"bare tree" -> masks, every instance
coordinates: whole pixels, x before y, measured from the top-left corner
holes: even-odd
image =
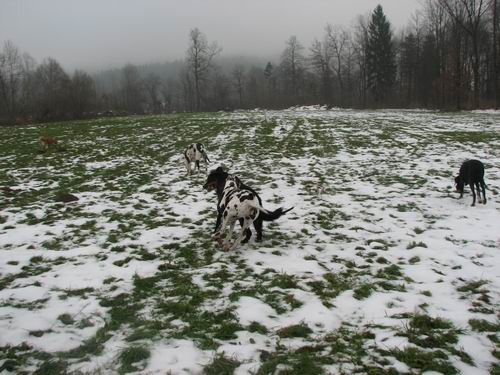
[[[439,2],[459,26],[467,33],[471,40],[472,44],[472,52],[473,84],[473,89],[474,95],[473,102],[474,108],[479,108],[480,86],[480,54],[479,50],[481,26],[483,21],[483,17],[488,10],[490,5],[487,0],[438,0]]]
[[[59,63],[54,59],[48,58],[37,68],[36,73],[37,100],[38,110],[38,115],[41,120],[56,119],[67,117],[69,84],[70,86],[70,79]]]
[[[243,65],[239,64],[234,67],[234,68],[232,72],[233,80],[236,91],[238,98],[238,104],[239,108],[243,108],[243,93],[244,89],[245,73],[245,69]]]
[[[342,100],[343,106],[352,106],[355,91],[354,87],[356,68],[356,51],[354,47],[354,43],[353,38],[351,33],[349,43],[345,46],[343,56],[344,67],[343,70],[344,94]]]
[[[493,59],[493,86],[495,102],[495,108],[500,108],[500,87],[499,82],[500,68],[498,52],[499,52],[499,46],[500,42],[498,30],[499,22],[499,17],[498,0],[491,0],[492,18],[492,25],[493,23],[492,32],[492,43],[493,49],[492,53]]]
[[[246,75],[246,91],[246,99],[247,107],[258,107],[266,104],[266,100],[265,99],[266,85],[264,73],[262,69],[257,67],[253,67],[249,69]]]
[[[355,34],[353,46],[358,68],[358,95],[363,108],[367,107],[367,97],[366,95],[368,87],[367,74],[367,60],[368,38],[368,31],[369,15],[364,16],[359,16],[355,28]]]
[[[35,112],[36,102],[36,76],[35,72],[36,68],[36,63],[33,57],[26,53],[23,53],[22,58],[22,74],[21,91],[19,107],[20,107],[19,111],[21,116],[26,119],[30,119]]]
[[[74,114],[74,117],[79,118],[83,116],[85,112],[89,111],[95,99],[95,87],[93,79],[85,72],[78,70],[73,74],[70,85],[70,94],[71,108]]]
[[[224,74],[217,71],[214,77],[213,92],[213,107],[217,110],[224,110],[229,108],[230,85],[230,81],[228,77]]]
[[[161,85],[161,80],[159,76],[150,72],[143,82],[144,88],[148,96],[150,103],[150,108],[152,112],[157,114],[161,112],[161,103],[159,99],[159,93]]]
[[[195,106],[196,111],[201,111],[203,97],[205,86],[209,77],[210,70],[213,68],[213,59],[221,52],[221,48],[215,43],[209,44],[205,35],[197,28],[190,30],[189,41],[189,46],[187,52],[186,63],[188,72],[192,77],[194,86]]]
[[[142,108],[143,100],[143,83],[141,80],[139,72],[136,66],[131,64],[127,64],[122,68],[121,87],[124,108],[131,113],[140,113],[144,110]]]
[[[9,118],[14,118],[17,112],[17,108],[21,86],[23,69],[22,68],[22,59],[18,49],[10,40],[4,43],[1,53],[0,51],[0,104],[3,103],[3,109],[4,107]]]
[[[337,77],[339,84],[339,90],[340,104],[343,105],[344,103],[344,75],[343,77],[345,63],[344,62],[344,56],[349,46],[350,42],[350,38],[348,32],[344,29],[340,27],[333,27],[330,25],[328,25],[326,30],[329,47],[331,48],[333,57],[332,62],[332,67]]]
[[[294,104],[297,104],[301,89],[301,81],[305,68],[305,58],[303,54],[304,47],[301,45],[296,36],[291,36],[286,42],[286,47],[281,56],[281,70],[283,74],[283,78],[285,83],[286,91]]]
[[[324,41],[314,40],[310,50],[311,53],[310,58],[310,64],[319,80],[320,90],[320,95],[324,104],[331,104],[332,98],[332,76],[331,61],[333,57],[331,48],[326,37],[325,37]]]
[[[446,89],[446,81],[444,78],[446,75],[446,55],[448,47],[447,38],[447,32],[448,16],[444,8],[433,0],[427,0],[424,9],[424,13],[426,17],[428,30],[427,29],[427,34],[432,36],[435,41],[435,43],[437,54],[437,69],[439,73],[438,81],[435,85],[437,90],[437,106],[441,107],[445,105]]]
[[[181,72],[179,76],[179,83],[181,94],[180,105],[180,109],[185,111],[187,110],[192,111],[195,107],[195,97],[193,81],[192,77],[187,68],[184,68]]]
[[[176,85],[175,79],[171,78],[161,84],[161,93],[163,97],[163,113],[170,113],[174,111],[175,106],[174,101],[175,101],[177,85]],[[176,106],[179,107],[179,105]]]

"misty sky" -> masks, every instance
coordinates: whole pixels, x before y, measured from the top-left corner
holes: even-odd
[[[222,48],[225,56],[253,56],[274,58],[282,52],[285,41],[292,35],[296,35],[302,44],[308,48],[314,38],[321,38],[326,24],[350,26],[357,16],[370,13],[377,4],[381,4],[395,31],[406,25],[420,5],[417,0],[177,0],[0,0],[0,43],[10,39],[23,52],[28,52],[39,62],[46,57],[53,57],[67,69],[80,68],[89,69],[116,66],[120,67],[127,62],[138,64],[149,62],[159,62],[184,58],[190,29],[197,27],[206,35],[209,41],[217,41]]]

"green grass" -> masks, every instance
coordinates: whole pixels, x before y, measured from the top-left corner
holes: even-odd
[[[500,137],[497,132],[477,131],[447,131],[443,132],[437,133],[437,141],[444,143],[448,142],[469,143],[486,143],[500,139]]]
[[[417,247],[427,248],[428,246],[424,243],[420,241],[418,242],[412,241],[407,247],[408,250],[410,250]]]
[[[145,366],[145,362],[150,356],[150,351],[146,348],[142,346],[132,346],[125,349],[121,352],[119,357],[121,364],[119,369],[119,373],[121,374],[138,371],[142,370]]]
[[[71,325],[75,322],[72,316],[71,315],[66,313],[67,314],[62,314],[58,316],[58,320],[61,321],[62,324],[67,325]]]
[[[300,323],[302,324],[293,325],[279,329],[277,332],[277,335],[282,338],[302,337],[304,338],[309,336],[312,332],[312,331],[308,326],[308,325],[304,323]]]
[[[361,300],[369,297],[372,293],[374,288],[372,284],[366,283],[365,283],[354,289],[354,298]]]
[[[438,317],[437,318],[433,318],[427,315],[416,315],[412,316],[402,335],[406,336],[410,342],[423,348],[445,348],[453,347],[458,341],[458,334],[462,332],[455,328],[451,322]]]
[[[251,332],[258,332],[258,333],[266,335],[269,332],[267,328],[261,324],[257,322],[252,322],[248,327],[248,331]]]
[[[368,330],[356,330],[344,324],[341,328],[318,338],[314,343],[308,343],[296,349],[292,349],[286,345],[278,345],[276,351],[272,352],[262,351],[260,356],[262,363],[256,374],[273,374],[280,368],[288,374],[323,374],[329,372],[324,370],[323,365],[335,365],[340,367],[340,373],[350,373],[354,371],[358,373],[383,373],[396,374],[395,370],[389,366],[389,362],[374,352],[374,341],[375,335]]]
[[[406,363],[411,367],[417,368],[423,371],[429,371],[433,370],[445,373],[453,374],[457,371],[448,361],[450,355],[454,355],[459,357],[461,361],[475,367],[473,359],[462,348],[458,346],[459,335],[464,334],[464,330],[456,328],[451,321],[438,317],[434,318],[423,314],[408,315],[409,321],[403,325],[403,329],[398,334],[407,337],[408,341],[415,346],[410,346],[402,350],[397,349],[392,351],[393,355],[400,360]]]
[[[482,287],[490,282],[486,280],[476,280],[474,281],[470,281],[465,283],[461,286],[457,288],[458,291],[463,293],[474,294],[482,293],[483,291]]]
[[[223,353],[215,356],[211,362],[203,368],[203,374],[208,375],[233,375],[234,371],[240,364],[240,362],[234,359],[229,358],[225,357]]]
[[[482,332],[490,332],[499,333],[500,331],[500,323],[496,322],[497,323],[493,323],[483,319],[470,319],[469,322],[470,327],[475,331]]]
[[[90,356],[100,355],[104,349],[104,345],[111,337],[111,328],[107,325],[102,328],[98,329],[95,335],[85,341],[78,347],[62,353],[59,355],[63,358],[75,359],[76,358],[85,359],[90,358]]]
[[[402,350],[398,349],[390,351],[389,354],[393,355],[395,358],[409,366],[411,368],[419,370],[420,372],[431,371],[435,371],[445,375],[452,375],[460,373],[448,360],[448,355],[441,351],[434,351],[430,352],[414,347],[408,347]]]
[[[421,260],[421,258],[417,256],[414,256],[408,260],[408,263],[411,264],[415,264],[420,262]]]
[[[288,289],[297,288],[298,286],[297,281],[296,281],[294,276],[292,275],[283,274],[279,274],[274,276],[271,282],[271,286],[278,287],[284,289]]]
[[[320,365],[322,361],[318,361],[314,356],[306,352],[304,353],[297,351],[293,353],[279,354],[273,354],[267,358],[267,359],[260,367],[256,374],[259,375],[268,375],[275,374],[278,367],[286,369],[278,372],[293,375],[299,375],[304,374],[319,375],[325,373]]]

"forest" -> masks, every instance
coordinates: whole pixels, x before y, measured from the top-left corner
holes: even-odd
[[[48,57],[39,63],[9,40],[3,41],[0,50],[0,124],[15,124],[120,115],[212,111],[259,108],[278,109],[304,105],[320,105],[345,108],[413,108],[451,110],[464,110],[500,107],[499,71],[500,47],[498,0],[426,0],[405,27],[396,33],[380,5],[365,15],[358,16],[349,27],[327,24],[324,28],[324,33],[307,46],[294,35],[284,42],[282,51],[276,51],[277,59],[234,58],[222,55],[222,47],[197,28],[192,29],[186,39],[186,54],[183,60],[144,65],[127,64],[120,68],[91,73],[81,70],[69,72],[54,58]]]

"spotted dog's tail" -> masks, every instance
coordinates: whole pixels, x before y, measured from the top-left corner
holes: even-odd
[[[269,211],[262,209],[261,212],[261,216],[264,221],[273,221],[277,219],[293,209],[294,207],[285,210],[283,207],[281,207],[273,211]]]

